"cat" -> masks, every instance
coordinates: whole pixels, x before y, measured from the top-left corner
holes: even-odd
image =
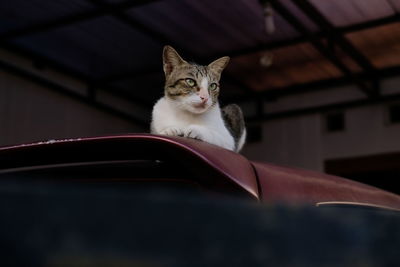
[[[152,114],[151,133],[172,136],[179,136],[197,139],[206,142],[237,152],[241,150],[245,142],[246,134],[246,130],[243,115],[239,106],[234,104],[229,105],[221,109],[218,102],[218,97],[220,89],[219,82],[223,69],[226,67],[230,59],[229,57],[222,57],[205,66],[190,63],[181,58],[175,49],[170,46],[165,46],[163,50],[163,67],[165,75],[165,79],[164,96],[157,101],[153,108]]]

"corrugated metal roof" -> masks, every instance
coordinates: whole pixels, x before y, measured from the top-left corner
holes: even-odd
[[[388,0],[338,0],[332,1],[310,0],[310,2],[316,6],[334,25],[339,26],[344,26],[357,23],[365,22],[367,21],[392,15],[396,12],[393,8]],[[398,0],[394,0],[393,3]]]

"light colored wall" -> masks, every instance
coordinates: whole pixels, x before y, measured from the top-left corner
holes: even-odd
[[[362,108],[357,108],[346,111],[347,128],[345,132],[324,134],[322,140],[323,153],[322,154],[324,159],[331,159],[366,155],[370,155],[400,151],[400,124],[389,124],[386,119],[386,105],[382,104],[383,105],[374,105]]]
[[[268,121],[263,123],[263,142],[247,144],[242,153],[250,159],[264,161],[296,167],[324,171],[324,160],[377,154],[400,151],[400,124],[388,124],[386,113],[387,104],[376,104],[368,106],[353,108],[345,110],[346,122],[346,130],[342,132],[327,133],[323,126],[323,114],[305,115]],[[350,86],[339,88],[334,88],[330,90],[285,97],[271,103],[266,103],[265,108],[266,112],[275,112],[307,107],[324,104],[329,104],[363,98],[363,94],[355,87]],[[385,94],[400,93],[400,77],[383,81],[381,91]]]
[[[76,137],[93,136],[123,133],[134,132],[144,132],[143,128],[139,127],[128,121],[121,119],[72,99],[5,72],[0,70],[0,146],[52,139],[60,139]]]
[[[253,160],[264,161],[281,164],[289,166],[296,166],[311,169],[315,169],[320,170],[322,166],[320,161],[322,148],[321,149],[322,142],[320,132],[320,117],[317,115],[309,115],[300,117],[270,121],[263,124],[263,143],[251,143],[246,145],[241,153]]]

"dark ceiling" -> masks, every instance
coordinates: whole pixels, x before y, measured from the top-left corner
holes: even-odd
[[[253,102],[258,106],[257,114],[249,119],[262,120],[286,115],[282,114],[264,114],[259,101],[275,99],[280,96],[330,88],[344,84],[355,84],[365,93],[365,99],[336,105],[354,105],[388,100],[380,91],[382,78],[400,75],[400,0],[268,0],[273,8],[275,29],[273,33],[266,34],[263,7],[259,0],[127,0],[14,0],[0,2],[0,44],[2,48],[32,60],[37,67],[54,69],[84,81],[88,86],[88,95],[75,97],[90,104],[143,124],[149,123],[134,114],[125,114],[116,107],[107,107],[96,102],[96,91],[105,90],[145,108],[149,117],[152,105],[163,93],[163,77],[161,61],[162,48],[166,43],[176,48],[185,59],[205,64],[220,56],[230,55],[233,59],[223,75],[221,102]],[[1,68],[73,96],[62,87],[1,60]],[[309,112],[331,107],[313,107]],[[261,65],[260,60],[267,60],[267,66]]]

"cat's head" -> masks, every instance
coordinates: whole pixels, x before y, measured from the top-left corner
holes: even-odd
[[[204,112],[217,103],[220,88],[219,83],[221,73],[228,63],[229,61],[229,57],[222,57],[205,66],[190,63],[182,59],[176,51],[171,46],[165,46],[163,52],[163,66],[166,78],[165,87],[165,96],[173,102],[177,107],[190,112],[199,114]]]

